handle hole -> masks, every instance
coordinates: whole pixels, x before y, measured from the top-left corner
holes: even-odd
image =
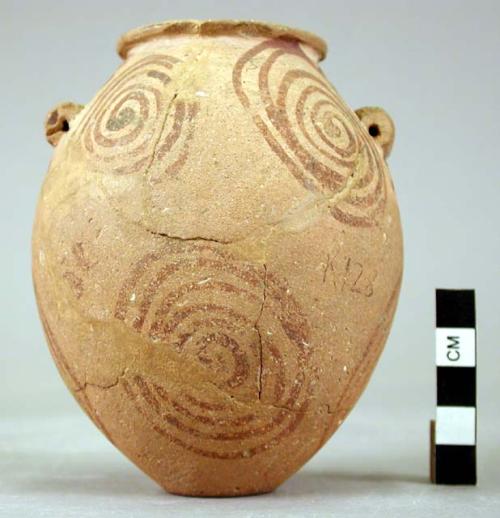
[[[53,146],[56,146],[64,134],[69,132],[71,129],[72,122],[75,117],[83,108],[83,106],[70,102],[63,102],[54,107],[47,116],[45,120],[45,133],[47,141]]]
[[[366,129],[369,135],[380,149],[381,149],[385,158],[389,156],[393,144],[395,133],[394,123],[388,114],[383,109],[376,107],[365,107],[357,110],[355,112],[361,122]]]
[[[381,133],[380,128],[378,124],[372,124],[368,127],[368,131],[371,136],[375,138],[379,136],[380,136]]]

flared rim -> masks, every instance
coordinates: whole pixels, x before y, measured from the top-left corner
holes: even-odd
[[[122,35],[117,44],[117,53],[125,60],[130,49],[139,43],[145,42],[161,36],[174,36],[187,35],[210,36],[232,35],[246,37],[258,37],[290,39],[304,43],[311,47],[318,52],[320,61],[325,58],[327,51],[327,46],[324,40],[312,33],[282,25],[257,21],[223,20],[209,20],[205,21],[191,20],[180,20],[176,21],[169,21],[140,27],[131,30]]]

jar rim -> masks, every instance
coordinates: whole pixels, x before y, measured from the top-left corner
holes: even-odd
[[[127,32],[120,37],[117,44],[117,53],[125,60],[131,48],[140,43],[164,36],[194,35],[201,36],[218,36],[227,35],[289,39],[304,43],[318,52],[320,61],[325,58],[327,51],[327,46],[324,40],[312,33],[283,25],[251,20],[246,21],[240,20],[208,20],[204,21],[194,20],[174,20],[138,27]]]

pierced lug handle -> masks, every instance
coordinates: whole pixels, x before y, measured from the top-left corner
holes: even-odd
[[[56,105],[47,115],[45,121],[45,131],[46,139],[52,146],[56,146],[64,134],[71,129],[71,122],[74,118],[85,106],[71,102],[63,102]]]
[[[389,157],[395,138],[395,127],[391,118],[382,108],[376,107],[364,107],[354,111],[364,126],[366,127],[369,134],[380,147],[385,158]]]

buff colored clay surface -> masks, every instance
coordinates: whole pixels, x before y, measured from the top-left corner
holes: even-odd
[[[320,38],[284,27],[248,22],[174,22],[134,30],[120,40],[119,51],[125,62],[86,107],[64,102],[47,116],[46,133],[55,150],[39,201],[33,235],[33,273],[40,314],[53,357],[67,385],[92,420],[117,447],[169,492],[190,495],[240,495],[272,491],[310,458],[337,429],[359,397],[384,346],[396,306],[402,273],[402,242],[398,206],[385,160],[394,139],[393,121],[378,107],[351,112],[317,66],[327,51]]]

